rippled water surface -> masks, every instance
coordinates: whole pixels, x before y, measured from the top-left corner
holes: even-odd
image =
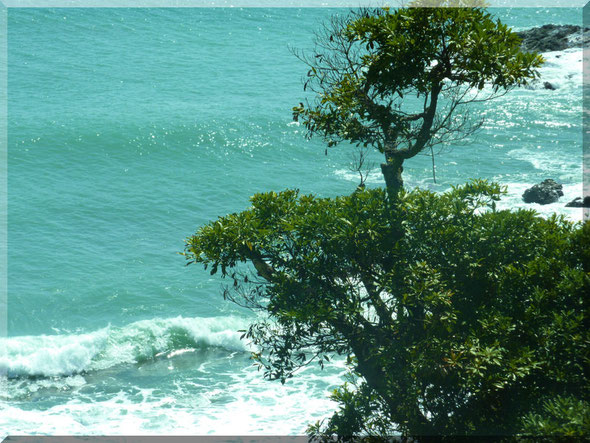
[[[303,98],[301,79],[307,69],[289,52],[289,47],[310,48],[313,30],[336,9],[189,9],[10,9],[8,13],[8,105],[9,209],[8,338],[2,339],[5,352],[0,358],[0,369],[5,370],[0,428],[5,434],[175,434],[302,433],[308,423],[329,415],[334,406],[326,397],[342,380],[343,367],[337,362],[323,371],[311,367],[283,386],[265,381],[250,363],[248,346],[239,340],[238,330],[246,327],[253,315],[223,300],[219,292],[220,281],[195,266],[185,267],[181,252],[185,238],[210,219],[248,207],[248,197],[256,192],[293,188],[323,196],[351,193],[359,180],[349,169],[351,149],[342,146],[325,155],[321,140],[305,140],[302,128],[291,122],[291,108]],[[430,157],[419,156],[409,161],[404,171],[406,184],[441,191],[475,176],[492,179],[509,186],[503,207],[518,207],[523,189],[550,176],[564,184],[565,195],[558,203],[536,208],[545,214],[556,211],[578,221],[582,210],[564,208],[565,202],[581,195],[581,96],[582,50],[547,53],[541,77],[558,88],[552,92],[539,85],[515,91],[482,108],[488,121],[479,135],[462,146],[449,146],[437,158],[437,184],[433,183]],[[518,30],[546,23],[581,23],[581,9],[529,9],[494,10]],[[368,186],[384,185],[377,169],[369,177]]]

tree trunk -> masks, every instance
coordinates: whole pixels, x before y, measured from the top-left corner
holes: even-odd
[[[393,143],[385,147],[384,151],[387,162],[380,165],[385,179],[388,195],[392,202],[397,198],[399,192],[403,187],[403,181],[401,176],[403,169],[402,165],[404,160],[414,157],[424,149],[432,138],[432,128],[436,112],[439,95],[442,89],[442,82],[433,86],[430,95],[430,103],[422,116],[423,120],[419,133],[413,138],[414,142],[409,144],[407,147],[400,149]]]
[[[403,182],[402,175],[403,169],[402,165],[404,159],[399,157],[388,157],[386,163],[381,163],[381,168],[386,184],[387,192],[390,199],[393,200],[397,198],[399,192],[403,187]]]
[[[363,377],[369,387],[373,389],[389,407],[391,420],[399,424],[401,420],[396,420],[398,406],[403,405],[408,415],[401,419],[409,422],[411,434],[420,436],[419,442],[429,442],[431,437],[436,435],[435,428],[421,412],[417,402],[412,409],[408,404],[400,403],[400,399],[395,397],[394,393],[388,386],[387,379],[395,374],[386,374],[382,359],[383,355],[373,352],[375,344],[379,342],[379,338],[375,337],[375,333],[356,326],[362,322],[358,320],[350,323],[344,316],[340,316],[332,323],[336,330],[344,336],[357,359],[356,371]]]

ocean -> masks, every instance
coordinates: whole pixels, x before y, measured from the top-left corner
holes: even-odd
[[[301,80],[308,71],[289,48],[311,49],[314,31],[332,14],[344,14],[346,10],[311,8],[82,8],[78,9],[10,8],[8,14],[8,336],[0,339],[0,436],[34,434],[64,435],[91,434],[274,435],[302,434],[309,423],[330,416],[336,405],[327,397],[342,381],[347,368],[338,359],[324,368],[308,367],[284,385],[264,380],[250,359],[249,346],[239,336],[255,315],[221,298],[221,280],[195,265],[187,267],[181,254],[185,238],[216,217],[247,208],[252,193],[291,188],[326,197],[352,193],[360,181],[350,169],[352,148],[344,145],[326,151],[321,139],[306,140],[304,128],[293,122],[291,109],[305,97]],[[436,155],[436,184],[433,180],[431,158],[423,154],[408,161],[403,172],[406,186],[442,191],[478,176],[506,184],[508,191],[499,208],[531,207],[546,215],[556,212],[574,220],[582,220],[582,208],[564,208],[565,203],[582,195],[582,49],[546,53],[541,82],[479,106],[487,119],[482,130],[461,145],[449,146]],[[517,31],[548,23],[582,25],[581,8],[512,8],[491,11]],[[523,204],[522,191],[548,177],[563,183],[565,195],[556,203],[544,206]],[[375,166],[366,183],[370,187],[383,186],[377,153],[371,154]],[[543,89],[542,81],[550,81],[557,89]]]

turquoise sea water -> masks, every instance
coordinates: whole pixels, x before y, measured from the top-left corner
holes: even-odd
[[[311,367],[284,386],[264,381],[249,360],[248,345],[240,341],[237,330],[245,327],[253,315],[220,298],[220,280],[195,266],[185,267],[181,255],[185,238],[210,219],[248,207],[248,197],[257,192],[295,188],[325,197],[353,192],[359,180],[349,169],[351,149],[341,146],[325,155],[321,140],[305,140],[302,128],[291,121],[291,108],[303,98],[301,79],[307,69],[289,52],[289,47],[310,48],[313,30],[330,15],[345,11],[313,8],[233,9],[9,9],[8,16],[8,338],[1,339],[0,365],[2,389],[0,428],[2,434],[301,434],[308,423],[329,415],[334,406],[326,397],[341,380],[343,369],[337,362],[323,371]],[[544,214],[558,212],[579,221],[583,210],[563,208],[565,203],[582,193],[582,50],[547,53],[541,79],[557,86],[556,91],[544,90],[540,84],[513,92],[481,108],[488,120],[482,131],[463,146],[450,146],[437,157],[437,184],[432,183],[431,158],[423,155],[409,161],[404,173],[406,184],[441,191],[475,176],[492,179],[509,186],[503,207],[525,206],[519,199],[525,188],[550,176],[564,184],[565,196],[556,204],[534,207]],[[581,24],[581,9],[527,9],[494,10],[505,22],[519,30],[546,23]],[[368,186],[383,185],[378,168],[369,177]]]

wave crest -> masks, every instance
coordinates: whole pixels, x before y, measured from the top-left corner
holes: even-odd
[[[121,327],[113,327],[109,326],[93,332],[80,334],[24,336],[4,338],[0,338],[0,373],[10,378],[39,376],[44,377],[67,376],[82,372],[106,369],[119,364],[143,362],[163,354],[173,355],[177,351],[187,349],[200,349],[210,347],[218,347],[234,351],[248,351],[247,344],[240,340],[238,329],[246,328],[246,320],[234,317],[196,318],[184,318],[180,316],[175,318],[143,320]]]

